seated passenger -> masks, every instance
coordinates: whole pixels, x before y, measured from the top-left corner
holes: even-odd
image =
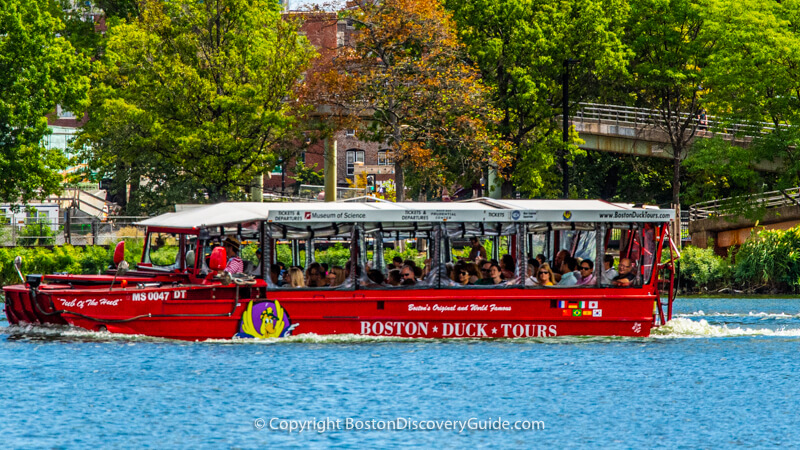
[[[563,274],[562,270],[563,264],[566,259],[571,256],[570,252],[568,250],[562,249],[556,255],[553,261],[553,265],[551,269],[553,280],[556,283],[560,281]]]
[[[621,258],[618,266],[619,270],[619,275],[613,279],[613,285],[615,286],[626,287],[631,286],[635,279],[635,274],[633,271],[633,265],[632,261],[628,258]]]
[[[403,280],[402,285],[413,285],[417,284],[417,278],[415,272],[415,268],[409,265],[404,265],[401,271],[401,276]]]
[[[289,284],[292,287],[298,288],[299,287],[306,287],[304,280],[303,274],[302,270],[298,267],[291,267],[288,272]]]
[[[327,275],[327,287],[335,287],[340,285],[344,283],[345,279],[345,271],[342,267],[338,266],[333,266],[330,270]]]
[[[384,281],[384,277],[381,271],[374,269],[370,269],[367,273],[368,280],[372,283],[366,283],[367,286],[379,286],[383,285]]]
[[[558,283],[559,286],[573,286],[577,284],[580,279],[580,273],[577,269],[577,262],[575,258],[570,257],[566,257],[562,265],[562,274],[561,279]]]
[[[537,278],[539,286],[553,286],[554,284],[552,280],[553,276],[550,266],[546,262],[540,266],[537,274]]]
[[[474,285],[480,278],[480,271],[476,263],[468,262],[465,267],[468,273],[470,278],[469,283],[470,285]]]
[[[392,269],[394,270],[389,271],[388,276],[386,281],[388,285],[393,286],[400,286],[402,282],[401,270],[396,269]]]
[[[315,262],[309,265],[306,271],[306,286],[311,287],[323,287],[325,284],[325,280],[322,266],[319,263]]]
[[[229,236],[223,242],[223,246],[226,251],[226,255],[228,259],[225,271],[231,274],[241,273],[245,267],[242,259],[238,255],[240,244],[236,238]]]
[[[594,265],[592,260],[586,259],[581,261],[579,265],[579,271],[582,278],[578,281],[577,285],[594,285],[596,280],[593,270]]]
[[[479,238],[475,236],[469,238],[471,249],[468,257],[468,261],[477,262],[488,259],[487,252],[485,248],[481,243]]]
[[[500,262],[500,266],[502,274],[504,279],[508,280],[512,280],[515,276],[515,260],[510,254],[506,254],[502,256]]]
[[[600,276],[600,285],[612,285],[614,278],[620,274],[614,269],[614,257],[611,255],[604,255],[603,262],[603,269]]]
[[[524,286],[538,286],[538,280],[534,274],[539,270],[534,264],[527,264],[527,275],[524,282]]]
[[[481,274],[482,278],[476,281],[474,285],[489,285],[493,284],[490,276],[490,272],[492,263],[489,261],[483,261],[480,266]]]
[[[456,266],[455,272],[456,282],[463,286],[470,285],[470,278],[469,273],[464,266]]]
[[[270,278],[272,282],[272,283],[279,287],[283,285],[284,283],[280,278],[281,266],[277,264],[272,264],[271,267],[270,274]]]
[[[247,261],[245,265],[246,267],[244,271],[246,274],[254,276],[260,276],[260,272],[262,256],[262,251],[259,247],[255,253],[256,259],[256,263],[254,264],[249,261]]]
[[[392,261],[392,269],[396,269],[401,270],[403,265],[403,261],[402,257],[398,256],[395,256]]]
[[[491,263],[489,274],[490,280],[492,285],[504,284],[506,280],[503,280],[502,273],[499,263]]]

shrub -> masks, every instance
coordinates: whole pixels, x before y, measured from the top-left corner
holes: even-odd
[[[724,285],[729,284],[731,278],[732,268],[728,259],[717,255],[713,252],[713,246],[704,249],[692,246],[688,246],[683,248],[680,260],[680,275],[686,284],[699,290],[715,288]]]
[[[750,237],[739,249],[735,257],[735,266],[734,277],[738,283],[751,287],[760,285],[768,287],[772,290],[789,290],[796,291],[800,284],[800,227],[796,227],[789,230],[764,230],[752,232]]]

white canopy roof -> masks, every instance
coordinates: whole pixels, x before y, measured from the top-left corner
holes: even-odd
[[[263,221],[294,226],[315,223],[366,223],[505,222],[668,222],[676,216],[673,210],[648,207],[635,207],[629,204],[611,203],[599,200],[500,200],[483,198],[464,202],[406,202],[402,203],[380,202],[295,202],[257,203],[253,202],[225,203],[195,207],[174,213],[168,213],[139,222],[142,226],[188,229],[197,229]]]

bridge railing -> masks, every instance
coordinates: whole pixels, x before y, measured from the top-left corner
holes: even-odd
[[[800,206],[800,187],[795,187],[790,189],[771,191],[760,194],[743,197],[731,197],[693,204],[689,209],[689,220],[692,221],[705,219],[713,217],[721,217],[735,213],[736,205],[740,205],[744,202],[755,208],[763,208],[765,209],[786,206]]]
[[[644,108],[581,102],[572,117],[573,121],[606,123],[630,126],[652,126],[657,127],[665,122],[659,110]],[[756,136],[760,134],[767,134],[772,132],[776,129],[772,123],[760,122],[747,123],[735,121],[719,116],[707,115],[704,123],[700,123],[700,117],[693,118],[698,121],[698,129],[702,131],[707,130],[712,132],[730,135]],[[681,113],[673,121],[685,121],[691,117],[688,113]],[[782,128],[789,125],[781,125]]]

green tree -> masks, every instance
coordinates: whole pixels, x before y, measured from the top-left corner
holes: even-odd
[[[800,184],[800,154],[797,149],[800,142],[800,79],[797,75],[800,64],[800,4],[797,0],[764,2],[755,0],[717,0],[708,11],[707,26],[717,42],[717,47],[707,69],[710,105],[729,121],[723,124],[730,131],[734,130],[733,124],[746,124],[750,126],[738,127],[738,132],[754,137],[749,153],[752,161],[771,160],[785,167],[780,173],[775,187],[786,188]],[[755,172],[754,168],[744,160],[734,170]],[[766,131],[765,122],[773,128]],[[757,174],[748,175],[755,178]]]
[[[558,182],[568,178],[569,170],[559,176],[552,171],[557,153],[568,162],[578,153],[574,132],[567,147],[562,141],[560,120],[565,60],[580,61],[570,65],[569,92],[573,112],[576,103],[601,93],[607,80],[624,77],[627,54],[619,38],[622,22],[627,13],[626,1],[609,0],[446,0],[447,7],[452,10],[459,29],[459,36],[469,49],[469,54],[480,69],[483,80],[492,87],[493,103],[501,113],[498,131],[512,147],[512,162],[501,172],[506,178],[503,188],[504,197],[510,195],[514,187],[530,195],[553,195],[561,190]]]
[[[490,164],[504,166],[505,160],[504,145],[488,130],[496,115],[488,101],[487,90],[474,70],[463,61],[464,49],[456,40],[455,25],[439,1],[399,0],[380,2],[356,0],[341,15],[358,29],[350,48],[344,48],[331,60],[328,70],[320,70],[316,77],[320,100],[351,116],[365,119],[367,123],[359,132],[363,139],[389,144],[393,150],[397,201],[403,201],[406,194],[406,173],[414,173],[409,180],[412,194],[427,189],[439,189],[457,184],[468,187],[480,178],[481,170]]]
[[[16,203],[47,195],[59,190],[62,177],[58,172],[66,167],[68,161],[59,150],[46,148],[42,141],[50,133],[45,115],[54,111],[57,103],[75,111],[85,99],[89,83],[87,75],[88,60],[77,54],[66,39],[57,36],[63,29],[63,24],[50,14],[47,3],[20,0],[0,0],[0,177],[3,181],[0,185],[0,201]]]
[[[714,39],[706,29],[704,12],[712,0],[631,0],[631,15],[626,25],[625,41],[634,54],[630,67],[633,78],[630,88],[639,106],[653,109],[657,112],[651,116],[649,125],[661,131],[668,143],[667,150],[672,158],[672,203],[680,204],[681,174],[681,164],[688,154],[699,127],[698,117],[702,108],[701,95],[706,77],[704,71],[713,53]]]
[[[115,174],[118,183],[130,184],[133,190],[144,186],[164,199],[185,195],[187,200],[208,198],[212,201],[242,197],[254,177],[277,162],[274,147],[294,126],[302,106],[293,101],[295,89],[315,52],[306,39],[298,35],[296,23],[281,19],[278,3],[267,0],[221,0],[213,2],[146,0],[139,4],[139,17],[111,29],[103,61],[96,66],[97,82],[91,93],[90,118],[77,140],[77,147],[87,149],[92,168],[102,175]],[[160,206],[144,204],[145,209]]]

